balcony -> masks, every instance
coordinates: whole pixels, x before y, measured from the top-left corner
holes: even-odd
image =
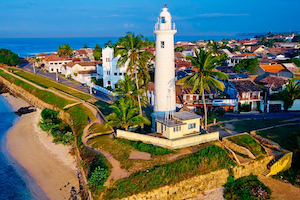
[[[155,25],[155,31],[162,31],[160,30],[164,31],[171,30],[176,30],[175,27],[175,23],[165,23],[157,22]]]
[[[247,100],[258,101],[263,100],[263,97],[259,96],[261,97],[255,96],[257,97],[246,97],[244,98],[240,97],[239,100]]]

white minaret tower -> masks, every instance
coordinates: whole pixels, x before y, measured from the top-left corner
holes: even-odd
[[[177,31],[175,28],[175,23],[172,23],[172,18],[166,7],[164,7],[161,12],[158,19],[157,23],[155,24],[155,28],[154,32],[156,36],[156,44],[155,67],[155,81],[154,79],[155,87],[155,92],[154,113],[152,113],[153,121],[153,131],[155,131],[155,119],[160,118],[167,118],[165,114],[172,114],[176,109],[176,102],[175,98],[176,94],[175,91],[175,74],[174,51],[174,35]]]

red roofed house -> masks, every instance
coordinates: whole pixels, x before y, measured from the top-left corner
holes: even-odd
[[[95,62],[91,62],[72,62],[67,64],[62,67],[62,74],[63,74],[67,77],[71,76],[73,79],[81,83],[87,83],[91,82],[92,77],[97,77],[96,66],[97,66]]]
[[[44,53],[40,53],[35,56],[36,58],[42,60],[40,59],[44,59],[47,55],[48,57],[48,55]]]
[[[283,66],[279,64],[276,64],[272,65],[259,65],[256,70],[255,74],[258,75],[270,75],[281,76],[289,78],[291,78],[293,77],[293,73],[283,67]]]
[[[65,65],[72,61],[72,59],[65,57],[59,57],[55,55],[49,55],[51,56],[46,56],[46,57],[42,59],[42,63],[45,65],[45,69],[50,73],[54,73],[59,72],[60,74],[63,65]]]

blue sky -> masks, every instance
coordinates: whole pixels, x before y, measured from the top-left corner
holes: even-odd
[[[300,31],[300,11],[300,0],[226,0],[164,0],[82,0],[0,0],[0,38],[13,37],[86,37],[123,36],[128,30],[146,36],[152,36],[154,26],[161,9],[166,2],[178,30],[177,35],[183,36],[214,35],[235,35],[236,33],[255,32],[279,32]]]

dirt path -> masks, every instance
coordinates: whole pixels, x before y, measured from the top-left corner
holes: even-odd
[[[258,179],[267,186],[271,189],[273,190],[273,192],[271,196],[271,200],[299,200],[300,198],[300,188],[298,188],[289,183],[285,183],[274,179],[270,177],[259,176]]]

